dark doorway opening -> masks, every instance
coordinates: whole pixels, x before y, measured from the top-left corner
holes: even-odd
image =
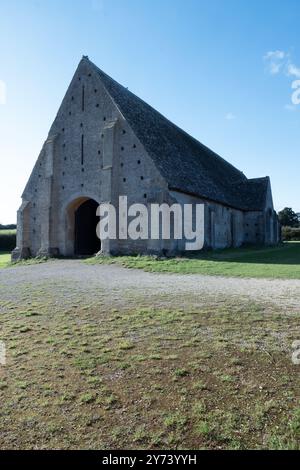
[[[96,233],[96,228],[99,221],[99,217],[96,214],[98,203],[91,199],[89,199],[81,204],[75,212],[75,255],[92,255],[96,253],[100,250],[101,243]]]

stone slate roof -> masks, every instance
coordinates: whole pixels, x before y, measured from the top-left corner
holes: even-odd
[[[269,177],[263,177],[261,178],[247,179],[246,181],[237,186],[237,190],[243,197],[243,203],[247,210],[264,210],[266,204],[266,200],[268,188],[270,184],[270,180]]]
[[[111,78],[95,65],[89,61],[98,73],[102,83],[123,115],[167,182],[171,190],[176,190],[221,203],[236,208],[244,210],[262,210],[265,206],[268,178],[261,178],[249,181],[244,174],[232,165],[171,122],[148,104]]]

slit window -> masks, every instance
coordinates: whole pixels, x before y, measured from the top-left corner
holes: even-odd
[[[84,163],[84,136],[82,133],[81,140],[81,165],[85,164]]]
[[[82,111],[84,111],[85,105],[85,88],[83,84],[82,89]]]

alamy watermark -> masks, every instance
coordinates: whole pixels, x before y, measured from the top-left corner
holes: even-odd
[[[2,341],[0,341],[0,365],[6,365],[6,347],[4,342]]]
[[[155,203],[146,205],[140,203],[136,203],[129,206],[127,196],[120,196],[118,208],[110,203],[104,203],[100,204],[97,210],[97,214],[100,218],[97,228],[97,235],[102,241],[108,239],[113,240],[117,239],[121,240],[125,240],[129,239],[134,240],[160,240],[184,240],[184,249],[188,251],[195,250],[201,250],[204,245],[204,204],[183,204],[175,203],[169,206],[167,203],[159,204]]]

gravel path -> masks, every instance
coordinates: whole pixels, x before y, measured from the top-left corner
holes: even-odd
[[[187,298],[192,301],[205,303],[208,299],[234,297],[241,299],[272,303],[282,307],[296,309],[300,308],[300,280],[279,280],[231,278],[197,275],[188,275],[148,273],[141,270],[127,269],[114,265],[89,265],[79,260],[54,260],[49,262],[36,265],[20,266],[0,270],[0,300],[18,302],[26,290],[38,291],[42,294],[50,290],[58,302],[64,303],[97,298],[105,298],[108,303],[127,303],[131,296],[150,301],[155,305],[155,299],[160,297],[167,299],[175,305],[177,301]]]

